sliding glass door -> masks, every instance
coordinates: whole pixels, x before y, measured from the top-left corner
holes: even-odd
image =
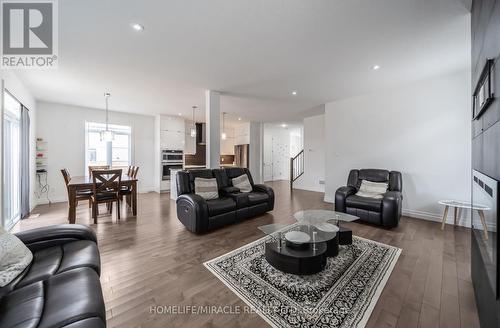
[[[6,91],[4,94],[4,107],[3,124],[4,128],[3,135],[3,154],[4,158],[3,177],[4,181],[3,198],[3,210],[4,226],[8,228],[12,227],[21,217],[21,160],[20,156],[21,152],[21,131],[20,127],[21,115],[21,104]]]

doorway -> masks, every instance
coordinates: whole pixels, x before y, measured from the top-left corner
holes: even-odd
[[[290,159],[303,149],[303,129],[302,124],[297,123],[293,124],[279,124],[267,123],[264,125],[263,160],[264,181],[290,180]]]

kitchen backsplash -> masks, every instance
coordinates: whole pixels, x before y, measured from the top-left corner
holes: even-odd
[[[185,154],[185,165],[206,165],[206,146],[197,144],[196,147],[196,153],[193,155]]]
[[[191,155],[187,154],[185,156],[185,165],[189,166],[190,165],[206,165],[206,160],[205,156],[206,150],[205,146],[201,145],[197,145],[197,150],[195,155]],[[230,165],[234,163],[235,157],[234,155],[221,155],[220,158],[220,164],[223,165]]]
[[[233,164],[235,155],[221,155],[220,158],[220,164],[222,165],[229,164]]]

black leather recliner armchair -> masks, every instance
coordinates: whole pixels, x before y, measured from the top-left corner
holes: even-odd
[[[211,230],[271,211],[274,207],[274,193],[271,187],[260,184],[254,184],[252,177],[248,169],[244,168],[228,168],[224,169],[212,169],[182,171],[177,173],[177,189],[178,193],[177,204],[177,215],[182,224],[190,231],[197,233],[202,233]],[[216,178],[219,190],[219,198],[212,200],[206,200],[195,193],[194,183],[195,177],[206,178]],[[232,186],[231,179],[243,174],[247,174],[253,189],[250,193],[242,193],[239,189]]]
[[[386,227],[395,227],[398,225],[402,210],[402,177],[400,172],[375,169],[363,169],[359,170],[351,170],[348,177],[347,186],[341,187],[336,191],[335,198],[335,211],[351,214],[360,217],[361,220]],[[374,182],[384,182],[388,183],[388,191],[384,194],[382,199],[363,197],[355,195],[358,191],[362,180],[366,180]]]
[[[99,278],[100,272],[100,260],[96,237],[93,231],[86,226],[66,224],[39,228],[21,232],[15,235],[33,252],[33,261],[17,278],[8,285],[0,288],[0,324],[1,328],[16,327],[36,327],[101,328],[106,327],[105,307]]]

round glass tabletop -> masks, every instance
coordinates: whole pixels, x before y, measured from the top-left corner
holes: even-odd
[[[335,238],[339,230],[339,224],[341,221],[346,222],[354,221],[360,218],[353,215],[327,210],[305,210],[294,213],[294,217],[298,223],[291,224],[283,224],[277,223],[257,227],[267,235],[280,239],[284,239],[297,244],[304,243],[316,243],[325,242]]]
[[[351,222],[359,219],[359,217],[352,215],[340,212],[329,210],[321,210],[314,209],[310,210],[305,210],[294,213],[294,217],[298,222],[305,223],[309,223],[314,224],[320,222],[326,222],[332,220],[347,222]]]

